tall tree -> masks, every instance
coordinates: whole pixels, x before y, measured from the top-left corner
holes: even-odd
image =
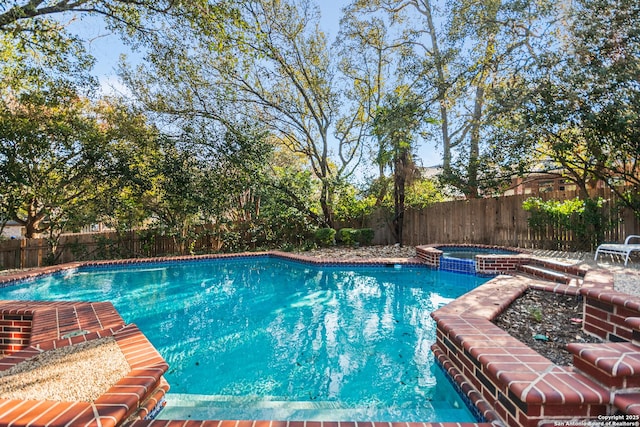
[[[110,29],[121,31],[123,35],[134,36],[138,42],[156,29],[158,23],[154,22],[165,17],[183,19],[189,19],[204,13],[220,17],[230,10],[230,5],[223,0],[219,1],[191,0],[77,0],[73,1],[63,0],[14,0],[12,5],[0,5],[0,31],[12,33],[17,36],[24,36],[24,40],[31,38],[32,42],[45,40],[53,34],[47,34],[53,18],[62,18],[77,15],[90,15],[104,18]]]
[[[385,175],[386,164],[376,160],[381,158],[385,150],[382,136],[374,131],[373,122],[385,96],[391,92],[399,83],[401,76],[396,70],[399,64],[399,59],[401,43],[393,39],[384,15],[380,16],[362,16],[358,12],[358,8],[350,6],[343,9],[343,16],[341,20],[340,31],[336,44],[340,57],[339,69],[344,77],[348,82],[349,88],[346,92],[348,97],[363,113],[357,119],[363,122],[362,130],[371,140],[369,148],[374,161],[378,166],[378,175],[377,180],[379,191],[376,198],[376,205],[381,204],[385,197],[387,189]]]
[[[584,197],[588,197],[589,191],[598,181],[603,182],[636,212],[640,212],[639,193],[640,187],[640,77],[640,7],[635,1],[621,0],[613,2],[597,0],[578,0],[565,15],[567,26],[561,28],[563,36],[554,40],[555,49],[539,56],[522,79],[514,82],[509,89],[502,90],[496,120],[505,126],[496,127],[496,136],[522,152],[527,151],[537,153],[537,158],[550,161],[580,187]]]
[[[371,1],[355,0],[351,7],[356,11],[366,15],[374,15],[381,11],[388,14],[392,26],[400,28],[395,31],[401,36],[393,43],[402,49],[402,53],[404,66],[397,68],[396,73],[403,72],[421,92],[430,105],[437,108],[435,112],[439,118],[440,140],[443,152],[443,168],[448,171],[451,167],[452,151],[457,144],[454,140],[457,131],[453,127],[453,113],[455,109],[455,100],[460,90],[452,65],[456,54],[455,44],[448,38],[444,27],[438,24],[446,21],[447,17],[442,2],[427,0],[398,1],[394,0],[377,0]]]
[[[160,113],[173,123],[196,117],[226,126],[238,117],[260,122],[282,145],[305,158],[321,185],[319,200],[323,212],[322,223],[330,226],[333,222],[332,204],[336,184],[351,174],[359,159],[361,135],[357,118],[358,110],[341,117],[341,94],[336,88],[335,65],[327,46],[325,37],[318,27],[319,13],[317,7],[308,0],[283,1],[255,0],[239,6],[240,17],[234,26],[231,22],[224,39],[211,32],[183,32],[178,28],[168,31],[155,41],[148,59],[154,65],[138,74],[126,73],[126,79],[136,96],[151,109]]]
[[[383,147],[378,162],[390,165],[393,174],[394,190],[394,210],[393,225],[397,243],[403,244],[403,224],[405,205],[406,187],[416,173],[414,158],[416,147],[416,135],[421,125],[420,118],[422,114],[421,109],[421,103],[409,93],[400,91],[393,95],[386,97],[384,105],[379,108],[374,119],[374,130],[383,142]]]
[[[550,12],[548,2],[497,0],[470,1],[460,0],[449,2],[434,0],[411,0],[407,1],[387,0],[363,1],[357,0],[353,3],[365,13],[380,10],[386,11],[398,25],[404,26],[405,62],[407,72],[413,73],[416,87],[429,101],[431,108],[430,116],[438,117],[440,144],[443,150],[443,165],[445,182],[452,185],[468,197],[481,196],[484,176],[494,173],[482,142],[487,138],[486,107],[491,98],[492,88],[518,70],[515,59],[526,60],[532,44],[532,39],[545,23],[544,19]]]
[[[56,86],[23,92],[16,96],[5,96],[0,105],[0,174],[2,181],[4,210],[10,218],[25,226],[27,239],[46,231],[59,231],[70,222],[79,219],[88,200],[92,198],[103,173],[100,167],[105,154],[105,139],[98,123],[92,115],[90,104],[70,87],[61,86],[58,81]]]
[[[226,21],[233,20],[235,15],[234,4],[238,2],[197,0],[77,0],[73,1],[61,0],[14,0],[0,5],[0,57],[10,59],[6,62],[0,61],[0,69],[26,68],[32,71],[45,71],[50,77],[54,72],[60,76],[78,81],[86,81],[91,78],[88,72],[95,61],[84,49],[84,40],[69,30],[69,24],[76,19],[90,18],[105,24],[106,28],[119,34],[123,40],[135,48],[152,40],[165,25],[188,26],[190,21],[204,15],[207,15],[207,30],[224,35]],[[7,58],[5,53],[11,50],[11,57]]]

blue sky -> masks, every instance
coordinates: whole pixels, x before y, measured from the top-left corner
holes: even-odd
[[[72,22],[70,28],[73,32],[77,31],[88,41],[87,46],[91,53],[96,57],[97,61],[94,70],[95,74],[101,77],[103,81],[112,81],[113,79],[105,77],[114,77],[116,68],[119,60],[119,56],[124,53],[131,59],[135,59],[137,55],[124,45],[117,34],[113,34],[106,30],[102,24],[94,19],[86,17],[78,18]],[[322,15],[321,22],[322,28],[328,35],[332,42],[338,31],[339,22],[341,14],[341,8],[348,4],[350,0],[320,0],[319,5]]]
[[[124,45],[117,34],[112,34],[93,18],[78,19],[72,23],[71,30],[79,32],[82,37],[88,41],[87,46],[90,52],[97,60],[93,73],[99,77],[102,86],[107,92],[124,90],[116,75],[116,70],[121,54],[126,54],[130,63],[135,62],[135,58],[140,56]],[[342,8],[348,4],[350,0],[318,0],[321,13],[321,26],[328,36],[331,43],[337,35]],[[418,155],[423,166],[432,166],[441,163],[441,155],[437,149],[424,143],[418,148]]]

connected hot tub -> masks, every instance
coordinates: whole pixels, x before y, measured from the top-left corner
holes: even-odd
[[[443,270],[472,274],[485,274],[492,275],[510,272],[516,270],[519,265],[528,261],[531,257],[519,249],[485,245],[457,244],[435,244],[415,247],[417,256],[430,266]]]

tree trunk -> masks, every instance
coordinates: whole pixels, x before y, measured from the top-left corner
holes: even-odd
[[[405,205],[405,190],[408,167],[408,153],[404,149],[396,161],[394,171],[394,233],[396,236],[396,242],[401,246],[403,246],[403,225]]]
[[[15,220],[25,226],[25,238],[30,239],[36,237],[36,233],[37,234],[43,231],[39,229],[39,225],[44,218],[44,214],[42,212],[38,212],[38,202],[36,198],[33,198],[30,203],[27,210],[27,216],[26,220],[22,220],[15,215],[14,220]]]
[[[493,63],[493,57],[495,50],[495,33],[488,38],[485,48],[484,57],[482,63],[482,69],[477,79],[476,86],[476,92],[474,104],[474,109],[470,125],[469,158],[467,168],[467,177],[466,194],[468,198],[476,198],[480,197],[478,176],[479,172],[480,150],[480,141],[482,124],[483,110],[486,93],[487,80],[490,72],[490,68]]]
[[[36,224],[32,222],[28,221],[25,225],[25,238],[28,239],[34,238],[34,237],[37,232]]]
[[[465,192],[468,198],[480,198],[478,177],[479,169],[479,151],[481,122],[485,91],[484,86],[484,82],[480,82],[476,89],[476,96],[470,134],[469,149],[469,158],[467,166],[467,183]]]
[[[449,134],[448,107],[447,93],[448,89],[447,78],[447,73],[445,69],[445,62],[438,43],[437,30],[434,24],[430,2],[426,0],[424,12],[426,19],[433,52],[433,56],[437,77],[435,84],[437,89],[437,93],[436,97],[439,105],[443,150],[442,167],[446,174],[451,168],[451,138]]]
[[[333,215],[331,203],[331,194],[332,190],[326,180],[327,179],[322,179],[322,185],[320,199],[320,203],[323,214],[323,219],[325,227],[333,228],[334,226]]]

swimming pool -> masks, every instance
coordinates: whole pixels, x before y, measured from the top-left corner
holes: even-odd
[[[167,398],[169,404],[159,417],[170,419],[300,419],[400,421],[475,421],[435,362],[429,346],[435,341],[435,324],[429,315],[432,311],[481,284],[488,279],[416,267],[317,267],[275,258],[249,258],[180,262],[144,263],[131,266],[94,267],[56,274],[0,290],[0,299],[111,301],[126,321],[137,324],[170,365],[166,377],[172,388]]]

